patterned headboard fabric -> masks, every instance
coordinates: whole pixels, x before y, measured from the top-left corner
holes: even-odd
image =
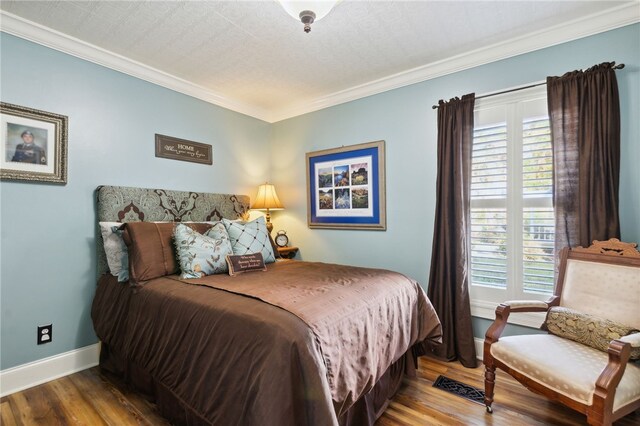
[[[244,195],[221,194],[126,187],[108,186],[99,186],[96,191],[97,199],[97,221],[126,222],[148,221],[147,222],[215,221],[226,218],[231,220],[246,217],[249,207],[249,197]],[[107,270],[102,238],[99,229],[96,240],[97,244],[98,277]]]

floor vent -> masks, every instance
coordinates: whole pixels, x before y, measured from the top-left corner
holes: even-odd
[[[460,382],[442,375],[441,375],[434,381],[433,387],[440,389],[466,399],[479,404],[484,405],[484,391],[482,390]]]

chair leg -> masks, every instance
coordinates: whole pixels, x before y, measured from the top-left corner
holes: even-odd
[[[611,421],[607,422],[603,419],[601,415],[595,415],[591,414],[591,416],[588,412],[587,417],[587,424],[591,426],[610,426],[612,425]]]
[[[595,407],[593,406],[588,409],[586,414],[587,420],[588,425],[593,426],[611,426],[612,424],[611,413],[607,411],[600,407]]]
[[[491,414],[493,411],[492,406],[494,393],[495,379],[495,366],[486,365],[485,370],[485,394],[484,401],[486,408],[487,412]]]

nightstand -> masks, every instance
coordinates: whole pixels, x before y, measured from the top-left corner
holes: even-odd
[[[298,247],[278,247],[277,249],[281,257],[285,259],[290,259],[294,258],[299,249]]]

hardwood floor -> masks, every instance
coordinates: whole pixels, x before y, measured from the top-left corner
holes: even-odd
[[[530,392],[502,372],[497,371],[496,390],[493,415],[486,414],[484,406],[469,401],[432,387],[433,381],[441,374],[479,388],[483,387],[483,368],[467,369],[456,362],[446,363],[423,357],[420,361],[417,379],[405,379],[403,387],[382,417],[378,420],[378,426],[435,425],[586,425],[585,417],[560,405],[551,402]],[[95,367],[0,399],[0,422],[1,426],[26,425],[169,425],[156,412],[154,405],[115,379],[103,376]],[[640,425],[640,412],[636,411],[615,423],[616,426]]]
[[[519,425],[586,425],[586,417],[574,411],[531,392],[502,371],[496,370],[496,386],[493,407],[493,414],[486,413],[484,406],[474,403],[432,387],[433,383],[440,374],[481,389],[484,388],[484,368],[481,364],[477,369],[466,369],[457,362],[448,363],[424,357],[420,360],[417,380],[405,379],[405,386],[394,399],[385,413],[378,421],[378,426],[423,425],[502,425],[508,426]],[[614,423],[615,426],[640,426],[640,411],[637,411]]]

